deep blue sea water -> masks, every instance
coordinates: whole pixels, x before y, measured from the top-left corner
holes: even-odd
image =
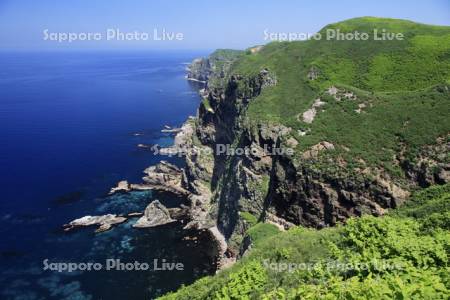
[[[149,192],[137,192],[104,197],[108,190],[122,179],[139,183],[143,169],[163,159],[142,148],[138,148],[136,144],[170,144],[173,138],[160,132],[164,125],[178,126],[190,115],[194,115],[199,102],[197,87],[184,79],[186,63],[206,53],[189,52],[88,52],[0,53],[0,179],[1,189],[0,212],[0,299],[150,299],[210,272],[209,264],[200,246],[194,242],[183,239],[184,233],[179,224],[144,230],[131,229],[132,221],[122,224],[107,232],[95,234],[93,227],[69,233],[62,232],[61,225],[80,216],[112,213],[124,213],[142,210],[156,195]],[[108,258],[118,258],[125,262],[152,262],[154,258],[183,263],[185,271],[101,271],[62,273],[43,269],[43,260],[48,258],[52,262],[103,262]],[[164,199],[168,203],[176,199]]]

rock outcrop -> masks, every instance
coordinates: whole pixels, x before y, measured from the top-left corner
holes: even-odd
[[[111,189],[109,193],[111,195],[118,192],[127,192],[131,190],[130,185],[126,180],[124,180],[119,182],[118,182],[117,186]]]
[[[318,140],[316,144],[292,154],[273,151],[288,147],[298,150],[304,136],[311,133],[310,127],[295,131],[286,126],[274,123],[249,121],[246,115],[249,104],[264,91],[279,84],[277,75],[268,68],[264,68],[250,75],[230,74],[229,70],[235,56],[228,56],[223,53],[208,59],[195,60],[189,68],[188,78],[207,82],[200,94],[202,99],[196,118],[189,118],[176,135],[174,146],[161,150],[162,154],[182,155],[185,163],[182,169],[164,161],[145,170],[142,184],[121,183],[113,191],[140,190],[149,189],[173,193],[186,199],[186,206],[167,209],[157,201],[151,203],[140,220],[136,223],[135,227],[152,227],[183,219],[185,229],[207,232],[211,237],[212,251],[217,257],[219,267],[229,265],[239,251],[243,236],[249,225],[243,218],[241,212],[251,213],[258,221],[273,223],[283,230],[298,225],[320,228],[334,225],[351,217],[365,214],[382,215],[389,209],[397,207],[408,199],[410,191],[416,187],[448,182],[450,177],[450,167],[445,158],[450,149],[448,137],[442,137],[436,144],[425,147],[413,158],[398,153],[394,158],[405,176],[399,179],[394,177],[381,166],[370,166],[363,161],[349,172],[348,161],[340,156],[340,152],[350,150],[334,141]],[[342,104],[354,103],[358,110],[355,114],[364,114],[371,104],[358,105],[356,95],[349,91],[332,86],[320,95]],[[309,125],[315,122],[315,117],[327,108],[327,98],[317,98],[308,109],[297,115],[298,123]],[[241,155],[218,153],[217,148],[222,145],[252,150]],[[321,71],[312,68],[309,73],[309,80],[320,79]],[[220,55],[226,58],[223,64],[217,64]]]
[[[188,151],[189,151],[192,145],[193,125],[194,117],[190,117],[181,127],[175,136],[173,145],[166,148],[162,148],[159,150],[161,154],[166,155],[174,156],[176,155],[180,156],[184,155]]]
[[[284,228],[295,225],[318,227],[332,226],[350,217],[364,214],[383,215],[388,209],[397,207],[407,200],[411,189],[418,185],[427,186],[433,183],[448,182],[450,168],[442,157],[430,161],[430,157],[439,157],[438,152],[448,153],[449,144],[443,140],[438,151],[427,149],[414,162],[398,157],[399,163],[409,180],[400,180],[392,176],[382,168],[364,166],[348,172],[348,162],[336,154],[334,161],[330,155],[347,149],[343,146],[323,141],[293,156],[285,154],[266,154],[271,150],[286,146],[295,148],[302,143],[301,137],[309,133],[309,129],[299,131],[300,141],[292,136],[290,128],[275,124],[249,122],[246,117],[247,106],[265,89],[278,84],[277,76],[269,69],[265,68],[254,74],[244,76],[211,70],[206,78],[207,84],[201,95],[203,100],[199,107],[197,120],[191,120],[194,133],[189,135],[192,141],[183,143],[192,149],[213,149],[212,154],[205,151],[185,155],[186,165],[183,171],[183,187],[190,192],[191,228],[209,228],[215,224],[228,243],[228,247],[237,248],[233,244],[247,228],[239,213],[243,211],[252,213],[258,220],[270,222]],[[318,113],[326,109],[326,101],[318,97],[309,109],[298,115],[298,121],[310,125]],[[338,102],[355,102],[359,100],[353,92],[332,86],[322,94]],[[232,145],[237,148],[251,148],[255,151],[241,155],[217,155],[217,145]],[[321,77],[320,70],[312,68],[308,74],[310,81]],[[372,104],[365,103],[361,105],[355,104],[361,113]]]
[[[207,232],[210,236],[214,253],[214,255],[217,259],[216,263],[218,271],[224,269],[230,266],[235,263],[236,257],[227,254],[228,249],[228,245],[225,238],[216,226],[214,226],[207,229]]]
[[[144,183],[135,184],[131,184],[126,181],[120,181],[116,187],[112,188],[109,195],[119,192],[139,191],[146,190],[152,190],[171,193],[183,197],[188,197],[191,193],[182,186],[183,170],[174,165],[169,163],[166,161],[161,161],[161,162],[144,170],[145,175],[142,179]]]
[[[94,216],[85,216],[81,218],[73,220],[69,223],[64,225],[63,227],[65,231],[68,231],[78,227],[94,226],[94,225],[98,226],[95,232],[103,232],[108,230],[112,228],[112,226],[123,223],[123,222],[127,221],[127,217],[119,216],[112,214],[106,214],[108,215]]]
[[[191,64],[187,67],[187,79],[189,80],[193,80],[203,82],[207,83],[206,82],[211,72],[211,66],[209,60],[206,58],[198,58],[193,60]]]
[[[146,208],[143,216],[137,220],[133,227],[138,228],[147,228],[159,226],[174,222],[177,220],[172,219],[169,210],[157,200],[153,200]]]
[[[226,49],[217,50],[207,57],[194,59],[192,63],[187,67],[187,72],[186,79],[191,80],[207,83],[211,82],[211,77],[220,78],[224,78],[227,73],[229,68],[231,64],[237,57],[243,53],[243,51]]]
[[[182,170],[176,166],[165,161],[161,161],[161,162],[144,170],[145,175],[143,178],[144,184],[140,185],[141,190],[143,188],[173,193],[174,194],[187,197],[191,193],[182,187]],[[137,188],[137,185],[132,185],[132,189],[133,187]]]

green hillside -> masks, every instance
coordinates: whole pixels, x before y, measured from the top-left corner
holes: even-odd
[[[293,86],[315,88],[326,88],[331,84],[344,84],[373,92],[415,90],[450,80],[450,28],[446,26],[432,26],[401,20],[366,17],[353,19],[329,25],[321,30],[322,38],[319,40],[311,39],[307,41],[289,42],[273,42],[267,45],[260,51],[254,54],[247,53],[235,66],[234,71],[238,73],[249,73],[256,72],[265,66],[279,75],[280,81]],[[339,40],[333,39],[327,40],[326,31],[331,29],[338,30],[342,33],[352,32],[367,33],[370,37],[366,40]],[[381,31],[404,34],[403,40],[374,40],[374,30],[378,30],[378,37],[381,38]],[[318,80],[312,81],[307,79],[307,74],[313,66],[319,70]]]
[[[366,41],[339,41],[326,39],[291,42],[274,42],[265,46],[260,52],[243,56],[234,66],[233,72],[241,74],[250,74],[266,67],[277,75],[279,85],[267,91],[251,105],[250,112],[259,118],[282,120],[293,117],[298,112],[310,105],[315,95],[332,85],[345,85],[372,92],[403,91],[414,91],[438,84],[449,83],[450,77],[450,28],[418,24],[408,21],[372,18],[358,18],[326,26],[321,32],[331,28],[339,28],[341,32],[367,32],[371,37]],[[373,32],[375,28],[404,33],[404,41],[373,41]],[[308,78],[308,74],[312,68],[318,70],[318,77],[315,81]]]
[[[426,161],[435,160],[446,164],[450,163],[448,149],[450,122],[450,27],[434,26],[400,20],[364,17],[328,25],[319,32],[324,35],[331,29],[345,33],[357,31],[369,33],[370,38],[366,41],[311,40],[294,42],[273,42],[256,51],[247,51],[236,56],[222,83],[235,74],[243,78],[254,78],[265,68],[276,80],[276,84],[262,90],[262,94],[251,100],[245,113],[249,124],[274,123],[291,127],[290,136],[298,141],[296,149],[301,165],[312,163],[311,170],[323,167],[326,174],[337,168],[336,156],[344,161],[342,168],[348,170],[370,166],[383,169],[397,179],[406,175],[398,159],[409,162],[424,154]],[[448,299],[450,286],[449,265],[450,243],[450,184],[415,191],[405,205],[378,218],[370,216],[349,219],[346,224],[319,230],[296,227],[282,232],[270,223],[258,223],[256,218],[246,211],[241,217],[251,226],[246,232],[246,238],[252,240],[252,248],[236,264],[214,276],[204,278],[174,293],[166,295],[161,299]],[[301,157],[305,150],[323,141],[334,144],[335,151],[327,151],[311,163]],[[404,40],[385,41],[373,40],[374,29],[403,33]],[[239,80],[237,94],[246,95],[249,88],[245,80]],[[307,119],[305,113],[314,109],[313,118]]]
[[[321,141],[325,140],[338,146],[337,153],[352,158],[357,157],[369,163],[373,162],[385,164],[387,168],[393,168],[392,155],[399,151],[399,145],[405,148],[405,153],[412,156],[424,145],[434,143],[437,137],[446,137],[450,127],[450,27],[425,25],[402,20],[363,17],[329,25],[320,31],[323,35],[321,40],[314,40],[291,42],[272,42],[256,53],[248,52],[233,64],[231,73],[253,76],[265,67],[277,77],[277,85],[264,90],[260,96],[250,102],[247,116],[256,123],[266,122],[281,123],[293,129],[292,136],[300,142],[297,148],[299,153]],[[330,28],[342,32],[366,32],[370,36],[368,40],[337,41],[325,39],[326,33]],[[403,34],[404,40],[373,40],[374,29]],[[323,103],[311,124],[303,122],[302,115],[319,98]],[[336,87],[341,101],[328,93],[329,87]],[[345,98],[345,94],[352,94],[353,98]]]
[[[387,216],[378,218],[368,216],[349,220],[346,225],[320,230],[315,230],[298,227],[285,232],[274,233],[270,224],[257,224],[259,231],[265,231],[271,234],[261,234],[250,253],[230,269],[224,271],[213,277],[206,277],[161,299],[404,299],[448,299],[450,285],[449,266],[450,236],[450,185],[429,188],[415,194],[407,206]]]

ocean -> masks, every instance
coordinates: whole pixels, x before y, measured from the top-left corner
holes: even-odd
[[[167,158],[155,155],[145,148],[138,148],[137,144],[154,145],[169,145],[174,137],[160,132],[164,125],[180,126],[189,115],[195,115],[199,103],[198,84],[185,80],[185,67],[192,59],[208,54],[194,51],[76,52],[0,52],[0,164],[1,168],[0,235],[0,299],[151,299],[213,272],[211,264],[200,242],[186,239],[181,224],[170,224],[156,228],[139,230],[130,227],[135,220],[131,220],[103,233],[94,233],[95,228],[85,228],[66,233],[60,227],[75,218],[90,215],[142,211],[156,197],[169,206],[176,205],[179,199],[158,195],[149,191],[107,196],[107,192],[121,180],[139,183],[145,168]],[[123,262],[139,262],[151,265],[155,262],[182,263],[184,270],[100,270],[64,272],[45,269],[44,261],[51,263],[99,263],[105,266],[107,259],[119,259]]]

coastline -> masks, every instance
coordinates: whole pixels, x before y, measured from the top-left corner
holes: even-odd
[[[185,76],[185,79],[190,81],[197,82],[205,84],[208,82],[204,80],[200,80],[193,78],[191,78],[187,76]]]
[[[186,178],[186,170],[180,166],[189,163],[183,151],[190,149],[195,153],[195,147],[192,143],[194,132],[192,125],[199,117],[187,116],[186,121],[179,127],[170,127],[166,125],[160,130],[162,133],[173,134],[173,141],[171,146],[160,149],[160,154],[172,156],[177,155],[182,157],[183,163],[173,163],[163,160],[142,170],[144,174],[140,183],[130,183],[126,180],[120,180],[115,187],[110,188],[109,196],[117,194],[126,194],[138,191],[151,191],[180,199],[180,206],[168,208],[157,200],[158,196],[151,200],[144,211],[123,212],[119,214],[89,215],[75,219],[63,225],[63,229],[67,232],[83,227],[97,226],[96,233],[100,233],[111,230],[116,226],[127,222],[131,219],[139,218],[129,230],[142,230],[146,228],[160,227],[173,222],[181,223],[188,239],[205,240],[205,250],[209,255],[216,272],[224,267],[234,263],[236,257],[229,257],[225,255],[228,249],[226,240],[224,236],[208,216],[204,206],[209,200],[211,196],[209,189],[199,187],[193,190],[185,184],[190,181]],[[185,80],[207,84],[207,81],[198,80],[185,75]],[[204,89],[197,88],[197,92],[200,97]],[[186,71],[190,72],[188,67]],[[138,147],[142,148],[140,143]]]
[[[0,220],[5,236],[1,251],[2,276],[0,294],[20,297],[35,294],[37,298],[64,298],[62,294],[49,295],[73,288],[75,293],[82,293],[94,299],[104,297],[111,299],[154,297],[177,288],[182,284],[188,284],[200,276],[211,274],[213,262],[204,254],[201,246],[206,237],[199,239],[194,231],[182,230],[182,221],[151,228],[136,229],[132,227],[153,199],[159,199],[171,212],[179,200],[164,193],[143,189],[124,193],[106,194],[122,177],[132,183],[141,183],[141,171],[147,166],[157,164],[164,157],[149,154],[147,149],[135,147],[139,143],[167,145],[175,136],[171,133],[162,133],[160,129],[166,124],[179,125],[198,108],[198,100],[195,92],[196,86],[183,79],[185,72],[180,60],[192,59],[191,53],[164,56],[159,54],[137,55],[114,53],[109,54],[87,53],[66,55],[62,53],[51,59],[46,53],[20,56],[27,67],[8,74],[8,82],[18,82],[3,86],[2,93],[19,97],[30,97],[28,90],[39,91],[30,101],[14,103],[14,108],[8,110],[10,118],[2,119],[11,126],[6,128],[11,147],[2,150],[12,158],[5,166],[19,174],[6,177],[7,196],[2,203],[2,213]],[[169,281],[163,271],[156,274],[126,274],[78,272],[74,274],[57,273],[42,269],[43,258],[63,262],[99,261],[116,257],[128,260],[165,259],[183,263],[186,271],[173,273]],[[96,217],[112,215],[117,220],[128,219],[115,225],[107,218],[95,218],[100,224],[67,232],[60,226],[85,215]],[[31,166],[21,159],[22,155],[34,155],[40,158],[33,162],[34,176],[24,176]],[[63,62],[74,62],[64,75],[52,76],[54,70],[65,71],[61,66]],[[5,66],[12,70],[16,68],[15,60],[8,60],[9,55],[5,55]],[[55,108],[42,115],[44,120],[34,113],[50,105]],[[22,81],[23,72],[35,74],[35,80]],[[65,102],[54,101],[54,92],[66,95]],[[14,122],[22,119],[22,112],[30,114],[30,122]],[[34,147],[22,147],[25,137]],[[25,285],[15,286],[11,284],[19,279]],[[36,67],[45,61],[48,67],[43,69]],[[133,106],[129,101],[130,90],[133,94]],[[164,86],[164,93],[158,91],[158,86]],[[2,102],[6,109],[10,103]],[[152,72],[157,67],[159,74]],[[169,159],[171,163],[180,159]],[[100,68],[103,72],[93,72]]]

